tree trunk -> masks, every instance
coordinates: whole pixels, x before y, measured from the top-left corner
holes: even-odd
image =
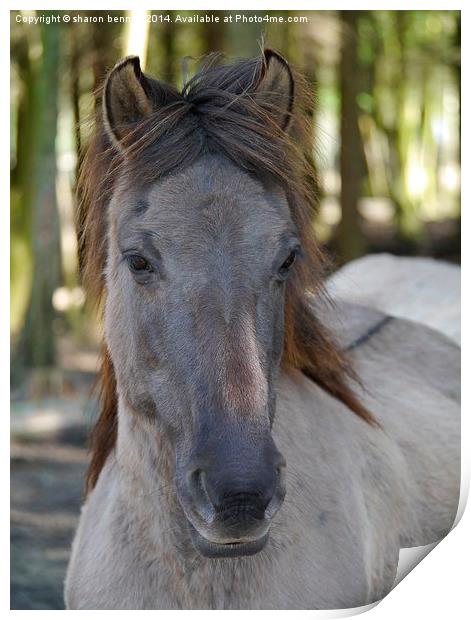
[[[162,64],[163,66],[162,79],[169,83],[174,83],[176,77],[175,72],[175,59],[176,55],[175,44],[175,24],[171,21],[169,22],[164,22],[161,26],[161,32],[163,52]]]
[[[12,229],[24,231],[30,225],[31,185],[32,169],[31,136],[33,131],[35,107],[34,94],[34,69],[29,56],[30,43],[26,33],[17,44],[15,55],[21,82],[21,89],[18,103],[17,116],[16,162],[11,177],[12,186],[20,191],[21,199],[21,208],[14,214],[16,219],[12,223]]]
[[[415,206],[411,200],[408,189],[407,178],[408,153],[413,135],[414,128],[410,126],[406,110],[406,99],[408,91],[407,77],[408,71],[405,46],[407,25],[407,13],[401,10],[395,11],[398,48],[399,58],[398,56],[399,70],[395,87],[396,101],[396,151],[399,164],[398,174],[393,187],[395,202],[398,208],[397,213],[397,218],[400,236],[404,242],[411,242],[421,234],[421,223],[415,211]]]
[[[459,151],[458,153],[459,163],[461,163],[461,11],[456,11],[456,26],[454,42],[454,51],[456,54],[456,60],[453,64],[454,73],[456,80],[458,95],[458,108],[459,106],[458,121],[459,124],[458,129]]]
[[[226,25],[222,20],[222,14],[218,13],[221,17],[221,21],[218,23],[211,22],[207,24],[202,22],[200,28],[202,43],[202,53],[205,55],[214,52],[224,52],[226,48]]]
[[[34,267],[31,293],[25,321],[21,335],[18,351],[18,360],[22,367],[52,367],[55,361],[54,312],[52,301],[53,292],[60,283],[61,271],[59,218],[55,193],[56,167],[55,143],[57,127],[58,106],[59,52],[60,48],[59,35],[59,25],[41,25],[41,36],[43,48],[35,91],[36,113],[32,146],[33,150],[33,175],[32,182],[33,190],[31,232]]]
[[[93,89],[95,95],[95,112],[99,118],[101,114],[101,89],[108,72],[114,65],[123,53],[123,51],[117,53],[117,51],[114,45],[116,40],[122,37],[122,24],[106,24],[106,27],[99,23],[93,23],[91,37],[92,53]],[[88,11],[90,17],[98,17],[102,15],[103,11]],[[113,11],[116,16],[120,16],[123,11]]]
[[[341,17],[344,28],[343,43],[341,53],[340,80],[341,102],[341,160],[340,164],[341,184],[341,219],[338,230],[337,246],[341,261],[346,262],[364,254],[366,243],[361,227],[358,207],[362,186],[362,143],[358,121],[358,110],[357,97],[359,93],[359,66],[357,54],[357,27],[358,11],[341,11]]]

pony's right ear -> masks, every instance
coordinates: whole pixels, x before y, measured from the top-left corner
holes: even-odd
[[[122,141],[138,122],[149,116],[153,109],[152,98],[152,88],[150,80],[142,73],[139,58],[135,56],[129,56],[120,61],[112,70],[105,81],[103,97],[103,120],[109,137],[116,146],[120,147]]]
[[[295,84],[293,74],[288,62],[283,56],[274,50],[266,48],[263,51],[260,77],[256,89],[256,96],[258,95],[270,102],[270,112],[274,119],[283,130],[288,130],[291,122],[294,103],[295,89]]]

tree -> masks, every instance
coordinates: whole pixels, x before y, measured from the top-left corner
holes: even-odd
[[[175,71],[176,49],[175,51],[176,37],[176,24],[172,21],[161,23],[161,35],[163,51],[162,66],[163,64],[163,71],[160,78],[169,83],[174,83],[176,78]],[[170,12],[166,14],[170,17]]]
[[[31,233],[33,257],[33,277],[29,303],[23,328],[20,337],[16,361],[23,367],[49,368],[55,364],[55,341],[53,324],[55,316],[52,300],[53,294],[61,279],[60,230],[55,186],[56,168],[55,142],[57,130],[60,45],[60,26],[56,24],[41,24],[42,53],[34,85],[35,111],[31,148],[33,161],[32,174]]]
[[[200,27],[202,46],[202,53],[205,55],[214,52],[224,52],[226,47],[226,24],[222,21],[218,23],[214,22],[206,23],[202,23]],[[222,14],[219,14],[222,18]]]
[[[341,120],[341,151],[340,160],[341,188],[341,219],[338,230],[337,246],[342,261],[349,261],[363,254],[365,249],[365,239],[362,231],[358,209],[362,186],[362,161],[360,156],[363,150],[358,120],[359,116],[357,99],[360,91],[357,42],[358,32],[357,23],[359,15],[357,11],[342,11],[341,15],[344,31],[340,68]]]

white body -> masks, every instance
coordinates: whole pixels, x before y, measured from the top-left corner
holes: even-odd
[[[327,284],[329,291],[334,298],[340,298],[379,310],[390,315],[417,321],[444,333],[458,344],[460,343],[460,285],[461,271],[458,266],[429,258],[399,257],[388,254],[376,254],[367,256],[349,263],[332,275]]]

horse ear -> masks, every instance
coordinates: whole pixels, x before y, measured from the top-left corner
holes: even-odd
[[[270,49],[264,49],[262,59],[263,65],[260,80],[256,88],[256,92],[263,101],[269,105],[270,111],[279,125],[284,130],[288,130],[291,121],[294,103],[295,89],[294,78],[290,67],[286,59],[277,52]]]
[[[105,81],[103,99],[103,120],[108,134],[112,142],[120,149],[124,138],[132,131],[136,124],[148,117],[151,113],[181,98],[177,90],[170,85],[147,76],[141,71],[139,56],[128,56],[119,62],[110,73]]]
[[[139,58],[135,56],[129,56],[120,61],[112,70],[105,81],[103,100],[103,118],[106,129],[110,138],[115,145],[119,147],[121,142],[134,125],[148,116],[152,111],[151,88],[150,81],[141,71]]]

